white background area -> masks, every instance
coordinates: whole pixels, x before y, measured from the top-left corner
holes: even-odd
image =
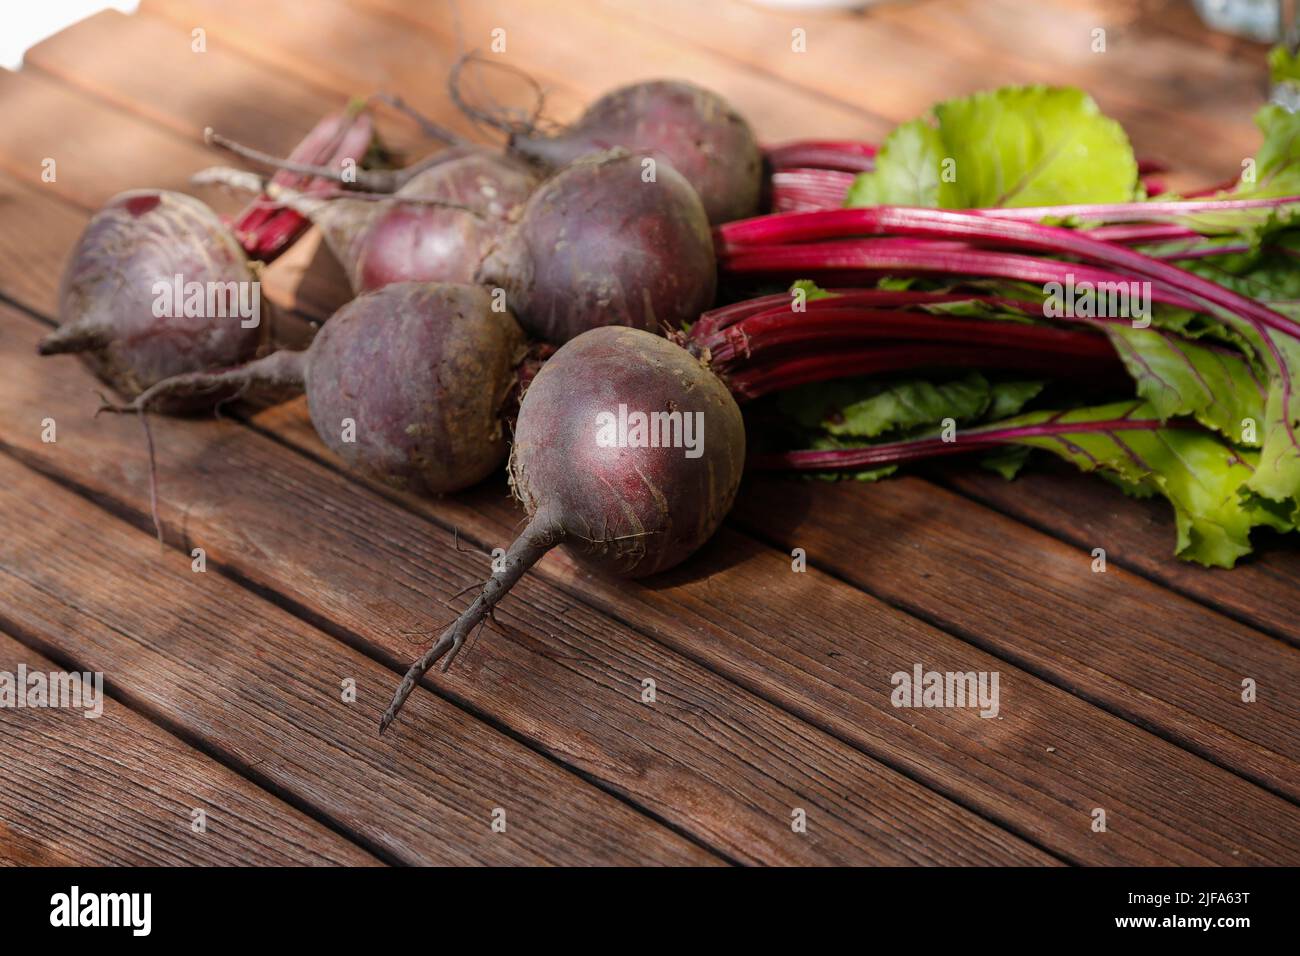
[[[0,67],[15,70],[19,68],[25,51],[42,40],[83,19],[105,9],[114,9],[126,13],[135,12],[140,0],[0,0]]]

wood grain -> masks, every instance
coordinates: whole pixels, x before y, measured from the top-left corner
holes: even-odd
[[[1160,498],[1137,501],[1128,498],[1110,484],[1049,462],[1037,462],[1012,484],[974,465],[957,464],[935,479],[947,486],[1089,553],[1098,546],[1105,549],[1108,562],[1138,573],[1229,616],[1263,630],[1288,643],[1300,646],[1300,546],[1292,536],[1256,532],[1257,551],[1228,572],[1208,569],[1173,557],[1175,530],[1168,503]]]
[[[1180,847],[1159,851],[1186,854],[1187,820],[1201,817],[1206,799],[1215,800],[1219,786],[1229,786],[1253,803],[1259,794],[1229,774],[1186,759],[1187,754],[1034,679],[996,659],[819,574],[791,574],[791,559],[735,532],[724,531],[686,566],[645,586],[608,580],[555,553],[539,569],[577,600],[588,602],[891,763],[899,761],[913,774],[943,792],[952,792],[1006,825],[1039,835],[1046,845],[1082,862],[1127,858],[1133,847],[1092,843],[1072,826],[1070,811],[1052,805],[1058,799],[1077,807],[1100,789],[1113,796],[1122,793],[1128,827],[1140,826],[1145,854],[1169,836]],[[1015,719],[950,723],[951,713],[895,710],[888,701],[890,674],[933,660],[954,661],[935,669],[999,670],[1004,688],[1015,682]],[[486,548],[506,545],[518,528],[517,513],[500,490],[491,486],[432,505],[415,499],[403,499],[411,509],[435,515]],[[1257,806],[1270,822],[1261,830],[1253,820],[1235,837],[1252,846],[1261,832],[1277,830],[1281,859],[1293,858],[1300,838],[1300,817],[1292,805],[1270,797]],[[291,404],[259,413],[257,422],[301,448],[326,456],[300,410]],[[1218,804],[1212,828],[1225,826],[1237,801]],[[931,572],[924,568],[897,575],[902,584]],[[1179,781],[1175,798],[1164,785],[1151,786],[1154,779]],[[1168,804],[1194,792],[1200,795],[1177,808]],[[1059,739],[1070,740],[1070,759],[1063,758]]]
[[[1300,718],[1285,688],[1300,686],[1300,651],[1114,567],[1094,574],[1090,549],[1075,548],[991,512],[973,521],[968,502],[919,479],[905,478],[869,485],[849,481],[820,488],[794,478],[754,480],[735,512],[741,524],[783,547],[805,547],[809,561],[866,590],[1090,700],[1103,701],[1108,708],[1295,799],[1300,793]],[[1248,704],[1242,702],[1242,681],[1248,678],[1273,691]]]
[[[62,196],[86,209],[96,209],[116,193],[132,188],[149,187],[189,191],[189,176],[206,166],[227,162],[229,157],[198,142],[192,142],[120,110],[97,105],[95,99],[37,71],[0,72],[0,106],[7,119],[0,127],[0,168],[19,179]],[[56,180],[47,183],[42,177],[45,159],[55,160]],[[221,206],[225,212],[238,209],[240,202],[232,197]],[[217,201],[224,197],[212,190]]]
[[[860,134],[869,119],[863,112],[834,103],[812,99],[754,70],[740,70],[720,57],[654,35],[636,24],[592,13],[581,5],[567,5],[560,16],[553,4],[480,2],[458,4],[466,49],[488,50],[493,27],[507,30],[503,61],[527,70],[545,84],[547,116],[561,122],[573,119],[590,100],[608,88],[650,75],[684,76],[723,93],[748,115],[768,117],[771,125],[820,129],[827,136]],[[445,97],[446,78],[457,47],[454,19],[442,4],[416,3],[398,11],[401,16],[375,16],[373,7],[332,0],[315,0],[308,14],[291,5],[268,5],[251,0],[171,0],[142,4],[145,12],[179,21],[205,23],[211,35],[253,56],[270,57],[323,85],[355,90],[359,84],[386,84],[443,120],[454,112]],[[510,102],[517,105],[525,101],[520,90]]]
[[[1052,862],[1033,843],[1074,863],[1295,862],[1300,859],[1297,807],[1238,777],[1295,797],[1296,724],[1272,695],[1247,714],[1221,696],[1228,676],[1249,667],[1263,689],[1294,683],[1294,650],[1118,569],[1101,589],[1071,577],[1075,538],[1068,545],[913,478],[902,496],[841,506],[832,492],[748,491],[739,521],[771,543],[809,546],[814,570],[792,575],[788,557],[750,535],[727,530],[688,567],[647,586],[609,583],[556,555],[501,609],[505,633],[484,633],[449,674],[428,681],[458,707],[424,693],[394,745],[407,760],[426,760],[393,787],[394,757],[378,771],[363,749],[374,743],[317,698],[315,678],[344,661],[391,682],[393,675],[337,639],[391,666],[404,663],[447,609],[441,605],[483,571],[481,560],[447,550],[448,531],[484,547],[505,543],[518,519],[498,483],[436,503],[377,493],[337,473],[296,404],[255,417],[265,436],[233,423],[159,422],[165,508],[170,530],[188,546],[202,540],[220,593],[179,591],[187,616],[176,616],[177,556],[105,514],[97,504],[143,526],[143,446],[128,420],[89,421],[91,379],[67,359],[36,365],[27,352],[41,328],[25,316],[0,308],[0,361],[18,372],[0,385],[0,445],[21,462],[76,487],[96,505],[49,484],[0,455],[0,521],[25,522],[4,540],[36,549],[0,551],[0,608],[16,607],[24,640],[107,659],[128,675],[122,694],[137,709],[212,744],[236,771],[293,796],[390,859],[575,860],[592,830],[570,826],[591,804],[601,834],[585,858],[623,860],[649,846],[656,860],[717,861],[634,809],[642,808],[738,860],[767,862]],[[166,49],[159,62],[195,78],[200,68],[225,81],[160,90],[156,79],[92,57],[94,32],[57,38],[35,51],[36,73],[0,77],[0,103],[17,116],[0,132],[0,165],[30,184],[16,188],[0,176],[0,293],[48,316],[54,299],[49,256],[70,242],[89,211],[123,184],[173,183],[211,158],[187,137],[201,110],[254,134],[261,121],[240,114],[267,79],[288,88],[273,135],[291,141],[289,101],[302,107],[385,85],[448,120],[442,80],[459,36],[447,18],[409,0],[329,0],[306,7],[235,0],[146,3],[145,25],[105,16],[120,47],[137,50],[184,37],[195,23],[219,55],[202,68]],[[881,90],[842,91],[731,42],[699,35],[684,42],[677,22],[637,21],[613,6],[566,10],[559,30],[552,4],[490,0],[462,11],[463,36],[471,46],[498,22],[509,30],[510,58],[554,89],[553,115],[562,120],[604,88],[644,74],[681,73],[725,92],[769,139],[808,134],[876,137],[889,126],[881,119],[930,93],[948,71],[979,78],[1047,72],[1058,36],[980,63],[966,37],[945,38],[945,67]],[[913,663],[1000,672],[1005,708],[1000,719],[888,706],[888,675]],[[482,782],[544,796],[527,848],[445,835],[462,806],[447,806]],[[836,34],[837,64],[857,76],[862,64],[845,57],[875,49],[887,62],[932,59],[922,18],[943,8],[977,25],[979,5],[954,2],[916,4],[917,18],[860,18]],[[1226,117],[1246,73],[1240,62],[1204,121],[1172,123],[1163,90],[1146,112],[1133,90],[1152,66],[1120,59],[1103,104],[1140,123],[1140,144],[1203,134]],[[235,697],[235,726],[192,670],[214,658],[241,681],[269,669],[283,675],[257,692],[269,730]],[[277,296],[320,316],[344,292],[308,242]],[[378,805],[340,791],[344,754],[386,784]],[[578,781],[585,805],[552,805],[576,781],[534,747],[632,802],[634,808]],[[40,161],[50,143],[70,148],[72,180],[40,183]],[[95,541],[115,575],[79,551],[65,559],[52,529]],[[1240,128],[1197,150],[1195,162],[1213,166],[1239,150]],[[256,762],[268,731],[291,739],[288,767]],[[1245,596],[1222,601],[1238,619],[1267,590],[1253,578]],[[52,412],[59,421],[62,448],[39,443],[36,423]],[[788,820],[793,801],[811,807],[809,833],[795,838]],[[844,546],[845,528],[866,528],[889,547]],[[692,12],[721,38],[716,12],[736,17],[734,3]],[[1015,591],[1045,563],[1049,585],[1027,595]],[[322,747],[328,756],[320,781],[308,775],[307,756]],[[481,726],[466,712],[488,716],[528,746]],[[638,700],[643,676],[657,680],[659,704]],[[1091,832],[1093,808],[1106,808],[1111,830]],[[1116,622],[1116,632],[1089,643],[1093,628]],[[294,722],[327,711],[323,729]],[[293,669],[306,644],[312,673]],[[1278,631],[1284,610],[1257,617]],[[1026,520],[1050,530],[1043,508]]]
[[[1097,98],[1105,112],[1121,121],[1141,154],[1159,156],[1183,174],[1176,181],[1201,185],[1217,182],[1239,170],[1243,147],[1259,142],[1246,104],[1260,97],[1260,72],[1187,40],[1121,24],[1114,16],[1016,0],[969,0],[881,5],[861,12],[768,9],[735,0],[706,4],[669,0],[649,6],[636,0],[602,0],[600,5],[644,28],[733,59],[817,96],[870,111],[894,124],[919,116],[937,101],[999,86],[1037,83],[1079,86]],[[1106,53],[1092,53],[1093,28],[1108,29]],[[801,28],[807,37],[806,53],[791,52],[791,31]],[[370,4],[419,7],[419,0],[358,0]],[[807,136],[805,124],[777,134],[790,137]],[[1188,141],[1198,144],[1195,150],[1169,148]]]
[[[1195,170],[1203,176],[1202,187],[1240,174],[1242,160],[1253,154],[1261,138],[1253,123],[1254,111],[1266,101],[1266,72],[1262,54],[1253,64],[1233,59],[1207,45],[1204,30],[1193,40],[1160,27],[1165,18],[1137,18],[1110,2],[1079,4],[1026,4],[1013,0],[946,0],[933,22],[905,16],[904,10],[883,6],[878,16],[909,32],[917,45],[935,46],[965,62],[1014,60],[1038,83],[1077,85],[1093,95],[1106,113],[1122,123],[1140,153],[1162,159],[1178,170]],[[1094,30],[1104,30],[1105,50],[1094,53]]]
[[[255,0],[168,0],[141,4],[141,15],[165,18],[187,31],[201,24],[212,43],[346,97],[382,91],[396,93],[437,121],[463,131],[470,128],[451,102],[446,80],[458,53],[454,43],[432,44],[408,25],[377,17],[334,0],[314,0],[309,4],[259,2]],[[531,106],[531,90],[517,78],[496,72],[484,72],[477,81],[499,101],[517,107]],[[578,113],[584,100],[563,74],[547,84],[547,109],[563,119]],[[428,18],[449,21],[452,16],[451,6],[433,2],[425,8]],[[490,37],[473,37],[469,47],[485,48]]]
[[[106,695],[99,717],[89,718],[77,709],[0,709],[0,804],[0,865],[124,866],[129,865],[377,865],[373,856],[140,716]],[[30,674],[65,670],[0,631],[0,671],[14,676],[22,664]],[[194,810],[205,813],[203,830],[194,831]]]
[[[205,742],[245,777],[293,797],[373,850],[396,861],[427,864],[506,863],[710,863],[715,857],[431,694],[418,690],[411,702],[407,734],[378,737],[375,726],[392,684],[391,672],[216,573],[194,573],[184,555],[160,551],[156,541],[6,456],[0,458],[0,626],[82,670],[100,671],[127,705]],[[506,830],[492,832],[495,809],[506,809]],[[356,704],[344,700],[344,681],[355,682]],[[77,440],[68,434],[63,448],[75,449]]]
[[[1285,806],[1242,782],[820,575],[791,575],[787,559],[729,533],[681,572],[650,588],[592,578],[557,556],[543,567],[567,583],[568,598],[535,583],[523,585],[502,610],[503,634],[485,633],[439,683],[574,762],[667,814],[681,810],[681,788],[706,786],[697,752],[715,749],[717,727],[660,731],[642,715],[634,733],[613,714],[642,711],[635,698],[644,675],[692,702],[690,712],[726,715],[741,692],[728,690],[584,607],[589,601],[800,714],[942,787],[1081,860],[1236,860],[1232,853],[1287,859],[1294,839]],[[447,613],[441,605],[483,572],[482,560],[471,562],[350,482],[315,467],[230,424],[158,421],[164,520],[191,545],[203,545],[211,559],[389,658],[404,660]],[[12,450],[37,467],[57,471],[143,517],[143,450],[130,421],[85,422],[76,412],[85,384],[82,372],[65,362],[14,382]],[[930,711],[908,712],[904,721],[888,702],[888,675],[914,660],[946,662],[952,668],[1001,671],[1005,692],[1021,702],[1011,723]],[[412,504],[489,546],[503,543],[514,521],[499,485],[463,499]],[[1217,818],[1191,850],[1180,817],[1230,794],[1233,803],[1280,822],[1281,837],[1265,838]],[[1127,817],[1127,835],[1098,841],[1074,809],[1101,789]],[[1045,750],[1054,743],[1033,729],[1046,715],[1076,746],[1068,765]],[[34,438],[42,414],[56,414],[70,436],[54,451]],[[690,801],[689,816],[702,826],[716,813],[731,819],[738,811],[715,798]],[[764,727],[770,709],[740,696],[738,726]],[[798,739],[782,720],[757,735],[750,749],[777,739]],[[1178,797],[1151,783],[1150,767],[1179,782]],[[716,773],[731,788],[745,786],[745,777],[725,762]],[[261,418],[264,427],[277,415],[302,422],[302,408],[286,407]],[[818,774],[842,773],[819,744]],[[747,756],[775,780],[774,756]],[[826,619],[807,620],[808,605],[826,609]],[[854,622],[871,621],[873,635],[858,635]],[[20,328],[5,336],[23,349]],[[658,740],[649,764],[644,740]],[[731,592],[744,607],[720,598]],[[827,806],[847,812],[836,797]]]
[[[78,90],[101,98],[125,112],[141,116],[191,142],[201,143],[204,128],[209,126],[231,138],[276,155],[288,154],[324,114],[343,108],[348,98],[259,62],[251,61],[215,43],[196,53],[191,33],[168,21],[107,10],[79,22],[32,47],[24,56],[24,71],[40,71]],[[388,148],[416,156],[435,151],[440,146],[419,134],[413,122],[379,103],[373,106],[380,137]],[[468,123],[461,123],[459,131],[468,132]]]
[[[502,633],[485,632],[461,655],[454,670],[432,683],[552,755],[746,863],[1049,862],[1032,848],[825,734],[535,580],[520,586],[499,615]],[[482,564],[455,551],[450,536],[342,477],[234,423],[160,420],[154,425],[164,523],[184,553],[201,546],[209,561],[388,664],[401,670],[451,613],[452,598],[481,579]],[[14,393],[38,389],[11,413],[0,412],[5,448],[39,470],[59,476],[142,521],[143,448],[134,420],[88,420],[85,375],[72,361],[32,369]],[[386,737],[414,750],[440,731],[441,713],[405,714]],[[33,346],[38,325],[0,307],[6,362]],[[60,422],[59,444],[32,443],[32,426],[48,415]],[[790,829],[790,813],[801,806],[818,821],[816,834],[796,835]],[[640,699],[646,678],[655,681],[659,700],[651,707]],[[189,567],[185,554],[172,554],[167,563]],[[222,641],[244,644],[233,627]],[[387,691],[396,685],[397,673],[388,673]]]

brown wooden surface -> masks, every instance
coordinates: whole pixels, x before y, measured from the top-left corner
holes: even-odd
[[[1256,145],[1250,119],[1262,85],[1259,48],[1203,39],[1178,6],[1108,0],[919,0],[858,15],[769,12],[741,2],[485,0],[449,8],[420,0],[169,0],[130,17],[102,13],[35,47],[21,72],[0,82],[0,532],[0,670],[51,656],[62,667],[105,671],[112,696],[100,722],[63,712],[0,711],[0,757],[39,774],[74,753],[98,785],[47,808],[20,787],[0,810],[0,858],[8,862],[1029,863],[1300,863],[1300,727],[1293,695],[1300,678],[1295,545],[1274,540],[1235,573],[1210,572],[1172,560],[1169,515],[1085,477],[1045,469],[1010,485],[963,468],[872,485],[749,481],[728,527],[687,566],[646,584],[604,581],[555,553],[519,588],[449,673],[429,676],[401,721],[381,740],[372,729],[398,673],[487,567],[479,551],[507,544],[519,521],[501,480],[434,502],[372,488],[341,471],[316,439],[301,401],[220,421],[157,421],[164,550],[150,536],[143,436],[134,420],[93,416],[95,383],[74,359],[35,360],[34,343],[55,318],[58,266],[91,212],[116,191],[145,184],[184,189],[192,171],[229,158],[201,144],[204,125],[281,153],[348,95],[390,90],[462,133],[470,127],[450,109],[441,79],[461,44],[483,47],[493,26],[507,28],[507,59],[545,82],[549,115],[566,120],[603,89],[647,75],[681,75],[718,89],[747,114],[764,140],[839,136],[875,139],[940,98],[1003,82],[1078,82],[1128,127],[1140,152],[1176,164],[1173,180],[1196,184],[1229,176]],[[893,709],[888,675],[917,663],[940,670],[998,670],[1004,705],[994,721],[969,711]],[[336,267],[310,237],[267,271],[267,291],[302,320],[320,321],[347,295]],[[381,111],[383,137],[410,156],[431,150],[406,118]],[[223,824],[197,840],[187,826],[197,792]],[[79,844],[59,821],[75,815],[81,826],[122,836]],[[808,29],[809,53],[790,52],[792,26]],[[1111,569],[1092,574],[1090,550],[1107,547]],[[789,551],[806,549],[810,571],[791,573]],[[1107,29],[1108,53],[1088,51],[1095,26]],[[1240,702],[1242,678],[1259,682],[1259,702]],[[207,30],[208,53],[190,52],[193,27]],[[192,547],[208,553],[208,573],[190,571]],[[58,181],[41,181],[42,158],[58,159]],[[147,769],[165,751],[170,772],[154,781]],[[58,442],[40,440],[45,417],[57,419]],[[808,812],[808,833],[791,832],[794,809]],[[236,198],[207,190],[204,198],[229,211]],[[507,831],[491,832],[494,808],[506,808]],[[643,679],[656,681],[657,702],[641,703]],[[359,686],[355,704],[340,699],[346,676]],[[1107,810],[1108,832],[1091,830],[1096,807]]]
[[[108,865],[205,863],[215,865],[376,865],[375,857],[167,732],[105,693],[100,717],[86,717],[79,711],[51,709],[0,714],[0,760],[9,772],[0,779],[0,840],[6,848],[5,863],[22,865]],[[47,673],[66,670],[0,632],[0,670],[15,674],[20,666]],[[194,811],[203,811],[202,826],[196,829]]]

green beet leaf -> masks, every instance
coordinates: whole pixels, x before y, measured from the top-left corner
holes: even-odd
[[[929,116],[898,126],[885,140],[876,158],[876,168],[857,177],[846,199],[846,206],[905,205],[945,208],[995,207],[1131,201],[1140,196],[1136,159],[1122,126],[1102,114],[1093,100],[1079,89],[1032,86],[1005,88],[939,103]]]
[[[1240,492],[1257,472],[1259,454],[1234,448],[1212,434],[1199,428],[1165,427],[1150,403],[1135,401],[1062,412],[1036,412],[997,424],[1015,444],[1046,449],[1086,471],[1104,470],[1119,480],[1119,484],[1158,492],[1173,505],[1177,529],[1177,555],[1210,566],[1231,567],[1238,558],[1250,552],[1250,530],[1259,525],[1286,531],[1292,523],[1266,504]],[[1034,426],[1059,426],[1052,434],[1033,434]]]
[[[1268,387],[1243,353],[1226,345],[1197,342],[1155,329],[1137,328],[1125,323],[1113,322],[1102,324],[1136,385],[1138,395],[1147,400],[1162,420],[1189,415],[1228,438],[1234,444],[1256,447],[1262,444]]]

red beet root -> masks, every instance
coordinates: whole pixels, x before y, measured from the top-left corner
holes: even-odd
[[[758,208],[762,176],[762,156],[752,131],[743,118],[719,95],[690,83],[664,80],[638,83],[612,91],[593,103],[573,126],[554,136],[518,132],[511,138],[511,150],[557,169],[585,155],[619,147],[667,161],[689,182],[701,198],[710,222],[716,224],[754,215]]]
[[[353,266],[355,288],[368,291],[396,281],[472,282],[480,263],[537,186],[538,176],[522,162],[490,152],[478,151],[438,165],[416,176],[396,194],[397,201],[404,198],[441,200],[462,205],[463,209],[426,203],[384,203],[367,222]]]
[[[229,228],[201,201],[173,191],[143,190],[119,194],[91,219],[72,253],[61,282],[59,311],[62,324],[39,344],[40,354],[79,353],[102,379],[126,397],[134,397],[161,380],[190,370],[231,365],[251,359],[265,340],[270,323],[269,307],[262,301],[256,272]],[[191,402],[165,405],[163,410],[184,411],[198,407]]]
[[[179,376],[154,386],[129,407],[147,411],[158,404],[219,394],[273,393],[279,396],[306,391],[312,421],[322,441],[354,471],[404,490],[432,494],[454,491],[476,483],[501,466],[507,452],[506,408],[517,385],[517,371],[526,349],[522,333],[509,313],[493,310],[489,295],[480,288],[456,284],[398,283],[358,297],[335,313],[305,352],[281,351],[233,369]]]
[[[511,587],[549,550],[562,544],[584,562],[622,577],[640,577],[667,569],[688,557],[714,533],[734,501],[745,459],[744,427],[739,410],[723,383],[687,351],[665,339],[631,328],[600,328],[585,333],[557,351],[531,383],[520,407],[510,465],[512,487],[529,514],[529,524],[505,555],[503,569],[490,579],[474,602],[407,673],[380,725],[386,729],[422,674],[441,657],[451,658]]]
[[[530,335],[559,345],[598,326],[623,325],[655,332],[693,321],[712,303],[716,285],[716,265],[707,217],[692,187],[672,167],[618,151],[574,162],[541,185],[530,198],[519,219],[483,263],[477,277],[479,284],[505,288],[510,308]]]

